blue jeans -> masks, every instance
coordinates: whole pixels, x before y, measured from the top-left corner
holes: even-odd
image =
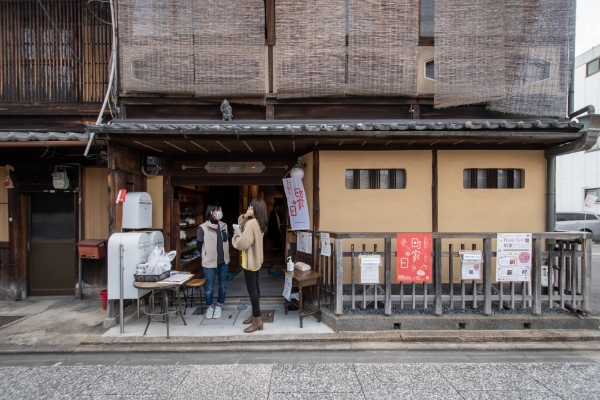
[[[218,283],[219,287],[218,294],[217,305],[219,306],[223,305],[225,301],[226,289],[226,284],[228,272],[228,264],[221,264],[216,268],[209,268],[203,267],[203,269],[206,281],[206,285],[205,289],[206,293],[206,303],[208,307],[213,306],[213,297],[215,281],[218,275]]]

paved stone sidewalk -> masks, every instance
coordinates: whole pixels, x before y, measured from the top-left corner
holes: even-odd
[[[600,364],[591,363],[508,363],[454,364],[444,363],[396,364],[250,364],[187,366],[180,365],[164,366],[56,366],[27,368],[19,367],[0,368],[0,398],[20,399],[199,399],[403,399],[586,399],[600,399]]]

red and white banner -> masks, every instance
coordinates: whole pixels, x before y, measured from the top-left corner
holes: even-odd
[[[302,180],[297,177],[290,177],[292,178],[283,179],[283,182],[287,200],[288,212],[290,217],[291,227],[292,230],[309,230],[310,226],[308,206]]]
[[[429,282],[432,278],[432,233],[397,233],[397,282]]]

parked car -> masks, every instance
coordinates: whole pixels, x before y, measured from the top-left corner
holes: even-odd
[[[555,231],[587,231],[592,233],[594,239],[600,238],[600,218],[596,213],[587,211],[567,211],[563,212],[557,212],[556,217],[556,222]]]

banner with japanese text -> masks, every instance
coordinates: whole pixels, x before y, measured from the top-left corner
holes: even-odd
[[[292,230],[309,230],[310,226],[308,206],[302,181],[300,178],[296,177],[283,179],[283,182],[287,200],[288,212],[290,217],[291,227]]]
[[[432,278],[432,233],[397,233],[397,282],[429,282]]]

